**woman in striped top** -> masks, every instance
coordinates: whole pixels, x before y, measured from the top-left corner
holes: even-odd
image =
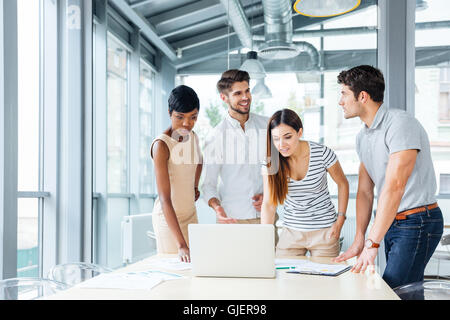
[[[290,256],[305,255],[308,250],[312,256],[319,256],[336,257],[339,253],[339,242],[340,232],[344,223],[348,200],[349,191],[348,182],[334,152],[324,145],[300,139],[303,131],[301,120],[295,112],[289,109],[283,109],[275,113],[269,121],[267,133],[267,154],[268,164],[264,167],[264,195],[261,214],[261,223],[273,224],[277,206],[283,204],[283,229],[276,250],[277,256]],[[338,186],[338,215],[330,198],[327,184],[327,172]]]

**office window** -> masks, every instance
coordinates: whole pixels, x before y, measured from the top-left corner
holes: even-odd
[[[108,193],[126,193],[128,190],[128,53],[125,47],[117,40],[112,36],[108,34],[107,45],[107,120],[108,150],[107,169]]]
[[[442,123],[446,123],[450,124],[450,68],[440,68],[440,87],[439,92],[440,90],[439,105],[439,121]]]
[[[139,188],[141,194],[149,194],[153,193],[153,166],[150,154],[150,148],[154,135],[154,119],[155,115],[154,110],[154,74],[150,66],[141,59],[140,68],[140,99],[139,103],[140,105],[139,110],[140,146],[139,159],[140,163]]]
[[[440,174],[450,174],[450,53],[450,25],[444,23],[450,20],[450,12],[448,8],[449,3],[445,0],[426,0],[426,6],[416,7],[416,27],[415,36],[416,58],[415,81],[415,115],[424,127],[428,135],[430,142],[433,162],[438,182]]]
[[[18,7],[18,192],[27,192],[29,196],[40,191],[40,168],[41,164],[40,157],[41,148],[40,141],[40,25],[40,1],[18,0]],[[18,276],[39,276],[39,249],[40,245],[39,236],[40,205],[42,200],[37,197],[23,199],[19,193],[18,202],[18,258],[17,265]]]

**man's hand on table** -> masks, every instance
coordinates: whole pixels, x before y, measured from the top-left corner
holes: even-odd
[[[357,273],[361,272],[360,271],[364,273],[368,268],[371,273],[375,272],[374,263],[376,257],[378,253],[378,248],[367,248],[365,247],[362,252],[360,256],[358,258],[356,263],[351,270],[351,272]]]
[[[364,246],[364,238],[360,239],[355,239],[354,241],[348,250],[334,259],[333,261],[336,262],[341,262],[345,261],[354,257],[359,257],[359,256],[363,250]]]

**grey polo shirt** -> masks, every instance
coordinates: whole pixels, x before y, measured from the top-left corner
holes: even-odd
[[[427,134],[418,120],[403,110],[393,109],[389,109],[383,103],[378,110],[370,129],[365,124],[357,136],[356,145],[357,152],[360,160],[364,165],[369,175],[376,186],[378,195],[380,195],[385,182],[385,174],[388,161],[391,154],[404,150],[415,149],[419,150],[416,160],[415,166],[409,178],[399,207],[398,212],[430,204],[436,202],[435,194],[437,189],[434,169],[431,157],[430,146]]]

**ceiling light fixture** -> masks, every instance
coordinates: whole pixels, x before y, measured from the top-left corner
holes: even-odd
[[[360,4],[362,0],[297,0],[294,6],[294,10],[299,14],[311,17],[327,17],[341,15],[352,11],[357,8]]]
[[[267,99],[272,98],[272,94],[270,90],[265,83],[264,77],[260,79],[258,79],[256,84],[252,90],[252,95],[260,99]]]
[[[251,79],[260,79],[265,78],[266,74],[264,67],[261,62],[257,59],[257,52],[255,51],[249,51],[246,56],[247,58],[241,66],[240,69],[249,73]]]
[[[265,78],[266,74],[264,67],[260,61],[258,60],[258,56],[257,52],[253,50],[253,40],[252,38],[251,44],[252,48],[248,53],[247,51],[246,59],[242,65],[241,65],[240,69],[249,73],[251,79],[256,79],[254,80]],[[251,27],[250,25],[250,30],[252,30],[253,21],[253,17],[252,15]],[[252,6],[253,8],[253,4],[252,2]]]

